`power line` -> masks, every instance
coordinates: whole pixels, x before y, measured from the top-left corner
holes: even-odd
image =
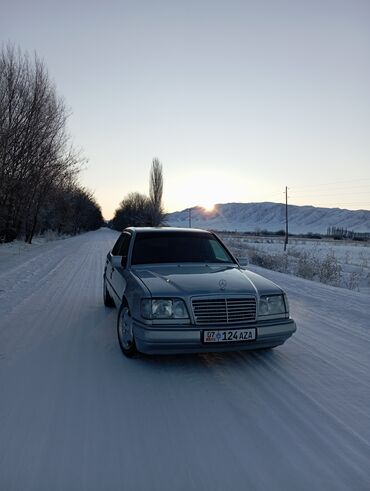
[[[341,190],[345,190],[343,191],[350,190],[354,190],[361,189],[365,188],[366,190],[370,191],[370,183],[368,184],[359,185],[353,186],[335,186],[335,188],[331,188],[327,186],[326,187],[328,191]],[[312,192],[316,190],[323,191],[322,186],[318,187],[305,189],[306,188],[294,188],[292,189],[297,189],[299,193],[302,192]]]
[[[354,192],[340,192],[338,193],[332,193],[316,194],[315,192],[314,196],[337,196],[350,195],[354,194]],[[293,191],[293,196],[296,197],[300,197],[313,196],[313,194],[295,194]],[[370,190],[366,191],[362,191],[358,192],[358,191],[355,192],[356,195],[361,194],[365,194],[370,195]]]
[[[346,180],[340,181],[323,182],[323,183],[304,186],[297,185],[299,186],[291,186],[291,188],[298,189],[304,189],[314,187],[331,185],[340,184],[346,184],[351,182],[355,182],[362,181],[360,182],[366,181],[370,181],[370,177],[367,177],[363,178],[359,178]]]
[[[365,201],[361,202],[343,202],[337,203],[339,202],[331,203],[316,203],[316,201],[313,205],[312,203],[304,205],[295,205],[298,206],[304,206],[323,207],[329,207],[333,208],[333,207],[337,208],[350,205],[363,206],[369,207],[370,209],[370,201],[364,202]]]
[[[342,202],[338,205],[338,203],[327,203],[321,204],[323,203],[313,205],[316,206],[322,206],[326,205],[328,206],[332,206],[337,205],[335,206],[349,205],[366,205],[370,207],[370,202]]]

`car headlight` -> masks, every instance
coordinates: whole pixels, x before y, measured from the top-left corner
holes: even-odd
[[[267,315],[271,315],[286,314],[288,311],[288,307],[285,301],[285,295],[281,294],[282,295],[265,295],[260,297],[259,306],[259,315],[262,316]]]
[[[180,299],[143,299],[141,302],[141,314],[143,318],[148,319],[188,319],[189,317],[184,301]]]

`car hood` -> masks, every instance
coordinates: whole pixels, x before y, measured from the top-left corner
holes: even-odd
[[[258,293],[274,293],[281,292],[280,288],[270,281],[258,275],[235,266],[203,265],[182,265],[156,265],[133,267],[132,270],[133,274],[139,278],[149,290],[152,296],[185,296],[231,294],[238,294],[255,295]]]

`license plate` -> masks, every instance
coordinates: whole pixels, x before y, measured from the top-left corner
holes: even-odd
[[[203,331],[203,339],[204,343],[218,343],[235,342],[239,342],[252,341],[256,339],[256,328],[251,329],[215,330],[207,330]]]

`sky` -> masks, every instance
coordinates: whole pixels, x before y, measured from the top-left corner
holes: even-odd
[[[12,43],[43,58],[60,94],[71,111],[68,127],[74,143],[89,160],[80,177],[82,184],[93,190],[107,220],[111,218],[120,201],[130,192],[148,193],[151,162],[157,156],[163,165],[165,210],[170,212],[197,205],[208,207],[215,203],[240,202],[285,201],[284,190],[288,186],[289,203],[370,210],[370,2],[366,0],[254,0],[198,0],[72,1],[0,0],[0,42]]]

